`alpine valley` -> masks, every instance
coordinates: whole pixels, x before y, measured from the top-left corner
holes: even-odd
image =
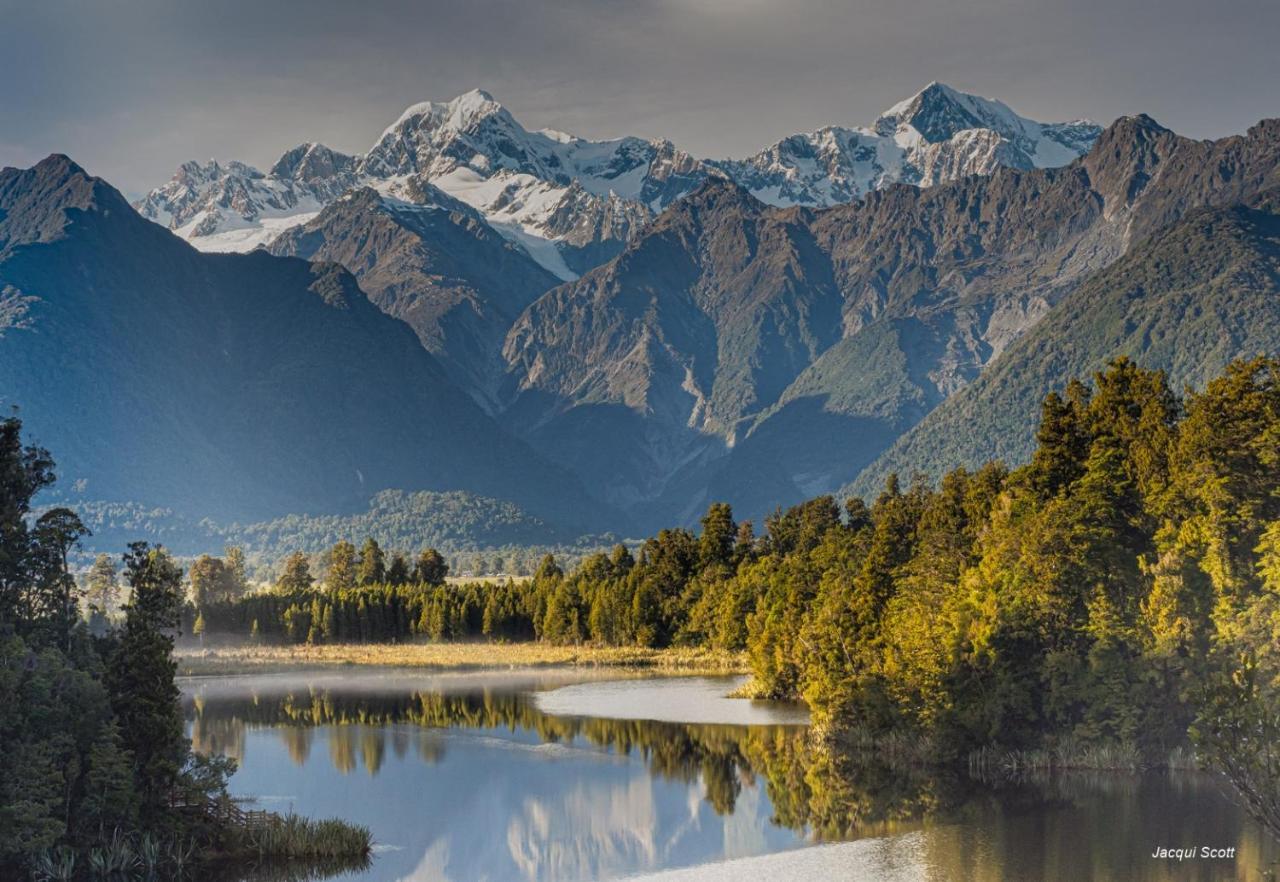
[[[484,525],[470,541],[563,543],[591,533],[636,536],[697,519],[712,501],[727,501],[744,520],[825,492],[873,496],[890,473],[930,475],[998,455],[1016,465],[1034,449],[1036,404],[1048,393],[1122,355],[1167,372],[1174,388],[1200,385],[1234,358],[1280,351],[1280,120],[1214,142],[1185,139],[1142,114],[1109,124],[1032,122],[1001,103],[933,83],[867,125],[796,134],[743,159],[698,159],[666,139],[588,140],[553,130],[529,131],[485,91],[410,107],[357,156],[308,142],[287,151],[267,172],[238,161],[190,162],[134,204],[62,155],[0,174],[0,389],[38,443],[58,452],[63,498],[87,512],[128,511],[181,550],[205,551],[247,524],[270,525],[290,516],[355,517],[410,493],[502,512],[511,535]]]

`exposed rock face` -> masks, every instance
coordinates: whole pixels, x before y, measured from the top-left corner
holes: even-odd
[[[270,169],[268,177],[293,183],[306,191],[320,201],[327,202],[337,198],[357,181],[357,162],[355,157],[339,153],[321,144],[307,143],[286,152]]]
[[[835,129],[795,136],[745,162],[704,162],[684,153],[669,141],[628,138],[596,142],[553,131],[530,132],[486,92],[473,91],[448,102],[410,106],[361,156],[349,156],[310,142],[286,152],[266,174],[240,163],[187,163],[171,181],[138,203],[139,210],[205,250],[240,251],[267,246],[273,253],[337,261],[352,271],[377,305],[413,326],[427,350],[440,357],[450,376],[490,412],[500,408],[501,342],[524,306],[558,282],[571,281],[618,256],[658,214],[707,181],[738,181],[767,204],[825,206],[848,202],[896,181],[929,185],[1006,166],[1030,167],[1038,162],[1067,161],[1088,143],[1092,129],[1081,123],[1076,142],[1059,144],[1052,129],[1016,116],[1004,106],[934,84],[866,129]],[[772,364],[734,367],[729,360],[752,349],[750,340],[774,333],[764,326],[743,331],[741,348],[723,348],[726,370],[740,374],[735,385],[722,378],[714,395],[681,374],[677,398],[695,396],[700,422],[729,439],[746,410],[728,401],[758,399],[757,382],[764,385],[764,401],[776,399],[778,378],[794,375],[838,334],[833,325],[792,353],[790,341],[783,346],[789,366],[775,375]],[[664,436],[658,443],[663,461],[688,455]],[[802,272],[787,290],[803,292],[807,280]],[[497,236],[523,254],[522,262]],[[745,277],[729,284],[749,287]]]
[[[972,175],[989,175],[1000,167],[1027,169],[1063,166],[1087,151],[1102,130],[1088,121],[1044,125],[1018,116],[1002,103],[962,93],[934,82],[919,93],[882,114],[870,128],[830,127],[790,137],[746,160],[712,163],[763,201],[777,205],[830,206],[851,201],[896,182],[932,186]]]
[[[714,497],[737,501],[747,513],[840,487],[941,402],[960,391],[1088,277],[1117,261],[1146,231],[1161,228],[1197,206],[1230,204],[1257,193],[1276,180],[1280,131],[1268,122],[1244,137],[1209,143],[1182,139],[1142,116],[1113,124],[1087,156],[1062,169],[1005,169],[931,188],[888,187],[851,204],[816,211],[767,207],[730,182],[711,182],[665,212],[612,262],[543,296],[518,320],[506,343],[514,399],[506,419],[549,455],[570,463],[614,501],[668,518],[684,517]],[[601,448],[617,455],[592,457]]]
[[[383,311],[410,324],[425,348],[439,359],[451,378],[491,411],[506,364],[501,359],[502,341],[517,316],[537,297],[559,281],[520,250],[496,233],[476,211],[436,190],[421,193],[415,202],[403,202],[366,188],[350,191],[306,224],[286,231],[268,247],[273,254],[337,263],[351,270],[370,299]]]
[[[1212,142],[1183,139],[1144,116],[1121,119],[1102,132],[1089,123],[1039,124],[1014,115],[1007,107],[934,84],[863,129],[827,129],[785,140],[747,161],[696,161],[667,142],[629,138],[597,143],[550,131],[528,132],[484,92],[408,109],[363,156],[346,157],[310,144],[286,154],[268,176],[238,167],[197,167],[165,198],[182,217],[197,218],[200,192],[263,217],[239,229],[262,229],[291,193],[320,207],[275,237],[272,252],[343,263],[382,311],[408,322],[452,389],[460,386],[498,422],[644,528],[694,520],[710,501],[724,499],[748,516],[849,485],[865,491],[891,467],[906,472],[984,458],[986,449],[1020,455],[1025,426],[975,420],[991,407],[1020,412],[1062,372],[1038,373],[1027,360],[1028,342],[1064,321],[1074,329],[1053,345],[1080,356],[1058,360],[1072,371],[1089,370],[1107,345],[1167,357],[1115,329],[1089,330],[1088,314],[1116,315],[1119,329],[1142,322],[1098,279],[1198,211],[1253,204],[1280,182],[1280,122],[1266,121],[1245,135]],[[1194,343],[1205,331],[1184,293],[1258,273],[1270,240],[1256,221],[1214,224],[1214,235],[1256,238],[1254,251],[1208,275],[1208,261],[1197,262],[1184,280],[1151,301],[1178,317],[1160,332],[1171,341],[1187,333],[1190,361],[1166,358],[1191,380],[1271,335],[1269,313],[1254,304],[1259,336],[1224,321],[1213,327],[1233,341],[1212,352]],[[18,335],[38,311],[27,286],[0,287],[0,322]],[[1069,322],[1064,311],[1087,291],[1093,299]]]
[[[514,398],[509,417],[513,425],[543,439],[544,447],[572,461],[597,463],[591,479],[619,489],[619,498],[635,502],[652,498],[685,462],[711,453],[732,439],[743,416],[774,398],[816,355],[839,338],[839,298],[827,267],[814,258],[815,246],[804,212],[774,212],[731,182],[712,180],[666,212],[612,263],[546,295],[523,315],[508,337],[506,355],[513,368]],[[602,416],[599,429],[615,437],[608,449],[600,450],[597,437],[577,426],[585,407],[600,408],[622,420],[643,419],[643,432],[614,431]],[[627,470],[611,464],[619,445],[635,449],[621,455]]]
[[[170,229],[205,251],[247,251],[264,244],[289,227],[305,221],[357,181],[354,157],[345,156],[318,144],[304,144],[284,154],[267,175],[241,162],[185,162],[167,184],[153,191],[135,205],[140,214]]]

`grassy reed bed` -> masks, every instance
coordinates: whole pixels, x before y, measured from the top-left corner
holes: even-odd
[[[969,753],[968,763],[971,774],[980,777],[988,777],[993,774],[1014,775],[1043,772],[1080,770],[1101,771],[1137,772],[1153,766],[1133,744],[1081,745],[1068,739],[1053,747],[1031,750],[1006,750],[985,748]]]
[[[256,673],[304,668],[333,668],[353,666],[417,668],[444,671],[553,667],[603,667],[636,668],[685,673],[738,673],[747,671],[746,655],[706,649],[566,646],[530,642],[505,644],[488,643],[335,644],[274,646],[246,645],[212,649],[180,648],[175,654],[180,676],[199,676]]]
[[[815,729],[815,737],[822,739],[837,749],[893,767],[933,767],[945,764],[945,752],[934,739],[922,734],[913,732],[873,732],[864,728],[856,727],[852,729],[833,732]]]
[[[366,827],[335,819],[314,820],[294,813],[276,817],[269,823],[246,832],[246,848],[261,858],[270,859],[341,861],[368,857],[373,843],[371,831]]]
[[[1204,767],[1192,748],[1179,746],[1171,751],[1167,761],[1167,766],[1170,770],[1179,771],[1201,771]]]
[[[235,827],[227,831],[222,850],[209,865],[202,867],[200,879],[210,882],[315,882],[366,869],[372,863],[372,832],[366,827],[336,819],[314,820],[291,812],[285,815],[270,815],[267,823],[251,827]]]

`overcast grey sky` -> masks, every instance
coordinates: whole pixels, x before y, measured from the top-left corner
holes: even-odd
[[[0,0],[0,165],[28,165],[51,152],[63,152],[132,195],[163,182],[185,158],[238,158],[264,167],[295,143],[313,139],[350,152],[363,151],[407,104],[444,99],[474,87],[486,88],[530,128],[549,126],[588,136],[665,136],[699,156],[741,156],[791,133],[828,124],[860,125],[933,79],[1004,101],[1022,114],[1046,121],[1089,116],[1102,122],[1140,110],[1186,135],[1212,137],[1242,131],[1262,116],[1280,116],[1280,4],[1275,0],[743,0],[361,0],[205,0]]]

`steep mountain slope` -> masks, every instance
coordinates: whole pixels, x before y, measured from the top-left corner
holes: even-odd
[[[267,248],[272,254],[338,263],[352,272],[372,301],[385,312],[410,324],[425,348],[441,361],[451,378],[491,410],[504,369],[500,350],[507,331],[524,308],[559,281],[495,232],[476,211],[429,187],[411,203],[383,196],[368,188],[355,189],[333,202],[314,219],[282,234]]]
[[[830,187],[842,165],[781,169],[795,187],[736,181],[724,165],[688,164],[669,149],[633,139],[595,144],[555,133],[529,133],[485,94],[411,108],[364,157],[344,157],[305,144],[264,177],[316,195],[325,181],[342,179],[342,193],[308,196],[326,207],[278,237],[272,251],[344,264],[363,285],[336,269],[268,256],[200,256],[118,206],[73,202],[57,217],[31,210],[19,190],[3,218],[0,249],[0,351],[25,398],[49,399],[45,427],[60,413],[86,414],[103,425],[126,462],[160,456],[88,392],[69,399],[53,386],[68,340],[88,347],[92,357],[69,363],[74,388],[121,394],[149,419],[163,401],[217,403],[199,419],[169,420],[157,437],[222,471],[247,457],[258,470],[200,494],[247,494],[285,476],[271,510],[323,513],[380,489],[463,489],[516,502],[548,522],[572,511],[596,533],[610,517],[577,488],[632,516],[638,530],[694,520],[711,500],[728,500],[744,518],[860,480],[863,491],[886,472],[1020,454],[1026,426],[1001,423],[1000,412],[1028,414],[1048,383],[1061,382],[1120,350],[1167,360],[1179,381],[1217,370],[1229,355],[1275,344],[1271,313],[1227,290],[1265,297],[1269,234],[1261,215],[1229,215],[1240,204],[1262,213],[1264,194],[1280,185],[1280,120],[1214,142],[1183,139],[1144,116],[1121,119],[1098,135],[1086,126],[1031,124],[998,105],[932,86],[879,121],[877,156],[917,170],[886,186],[888,165]],[[1144,271],[1164,324],[1118,309],[1104,279],[1179,229],[1183,234]],[[92,483],[111,471],[100,446],[68,438]],[[156,504],[181,492],[177,466],[146,472],[146,481],[170,482],[140,501]],[[1060,351],[1085,353],[1078,362],[1024,349],[1063,322]],[[1252,315],[1256,331],[1198,313],[1200,300],[1221,297],[1221,312]],[[42,272],[63,292],[82,279],[66,318],[41,290]],[[996,135],[1000,160],[984,166],[966,148]],[[165,359],[119,341],[131,324]],[[246,436],[263,423],[269,451],[250,454]],[[766,204],[751,188],[780,203],[858,198],[828,207]],[[1159,276],[1178,261],[1179,250],[1197,255],[1176,280]],[[1253,242],[1213,263],[1215,240]],[[52,232],[37,263],[23,263],[48,224]],[[587,262],[614,254],[576,279],[569,258]],[[1185,223],[1212,217],[1209,232],[1185,233]],[[301,438],[301,452],[283,450],[285,436]],[[433,460],[413,469],[413,450]],[[928,178],[929,162],[952,169]],[[301,474],[319,462],[323,478]]]
[[[372,306],[351,275],[337,266],[266,255],[204,255],[135,213],[117,191],[56,155],[27,170],[0,171],[0,293],[4,321],[0,347],[0,384],[6,405],[18,405],[34,440],[57,452],[62,490],[70,499],[132,501],[226,521],[266,518],[296,512],[351,511],[382,489],[471,491],[517,502],[538,517],[595,528],[610,518],[567,476],[500,431],[448,378],[408,327]]]
[[[515,385],[506,420],[551,455],[573,466],[617,501],[633,504],[662,493],[666,480],[686,462],[720,454],[745,414],[776,397],[809,362],[838,339],[840,298],[827,266],[816,251],[806,212],[772,210],[729,181],[710,180],[659,218],[615,261],[540,298],[513,327],[505,349]]]
[[[735,448],[721,478],[713,478],[711,496],[729,491],[737,474],[774,474],[772,487],[787,489],[791,500],[830,491],[850,482],[901,434],[976,378],[1027,330],[1040,325],[1051,306],[1122,255],[1136,242],[1200,205],[1224,205],[1249,198],[1280,181],[1280,124],[1267,120],[1243,136],[1205,142],[1184,139],[1142,116],[1120,120],[1107,129],[1090,153],[1066,168],[1024,172],[1009,170],[926,190],[895,188],[868,196],[862,203],[834,208],[817,216],[818,238],[831,253],[839,286],[845,295],[845,338],[823,356],[763,415]],[[969,437],[967,427],[948,430],[957,437]]]
[[[749,513],[845,485],[899,435],[967,383],[1085,278],[1120,258],[1132,243],[1198,205],[1230,203],[1266,188],[1280,168],[1280,124],[1264,123],[1243,136],[1210,143],[1184,140],[1143,116],[1111,125],[1088,155],[1062,169],[1004,170],[931,188],[889,187],[852,204],[819,211],[769,208],[729,183],[709,183],[647,227],[621,256],[579,280],[544,294],[515,325],[505,347],[516,395],[506,418],[549,456],[570,464],[613,500],[659,519],[689,518],[712,498],[728,498]]]
[[[1235,358],[1280,352],[1280,213],[1280,192],[1273,191],[1258,200],[1259,208],[1242,205],[1199,209],[1133,248],[1127,255],[1068,295],[1039,325],[994,361],[979,379],[944,403],[890,448],[849,487],[850,493],[874,494],[888,472],[938,474],[957,465],[973,466],[995,457],[1016,465],[1026,460],[1033,449],[1039,403],[1048,392],[1103,368],[1109,359],[1126,355],[1144,366],[1165,370],[1174,389],[1200,388]]]
[[[1027,168],[1062,165],[1084,152],[1101,131],[1091,123],[1040,124],[1015,115],[1007,106],[934,83],[863,129],[830,128],[788,138],[746,160],[697,160],[666,140],[629,137],[597,142],[550,130],[530,132],[486,92],[475,90],[444,103],[426,102],[410,107],[378,137],[366,155],[352,157],[309,142],[286,153],[267,175],[241,163],[187,163],[170,182],[137,203],[141,213],[175,230],[203,250],[248,250],[271,241],[285,228],[308,221],[323,206],[352,186],[368,186],[408,202],[429,183],[480,211],[487,221],[561,279],[571,279],[616,255],[647,221],[709,177],[727,177],[747,187],[759,200],[778,205],[831,206],[895,182],[927,186],[1004,167]]]

